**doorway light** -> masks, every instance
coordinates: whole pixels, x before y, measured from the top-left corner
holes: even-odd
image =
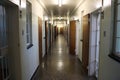
[[[58,0],[58,6],[61,7],[62,5],[62,0]]]
[[[63,17],[58,17],[59,20],[63,19],[61,18]]]

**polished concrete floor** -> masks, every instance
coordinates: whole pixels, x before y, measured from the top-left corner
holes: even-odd
[[[84,71],[81,65],[81,63],[77,57],[69,54],[67,42],[64,37],[63,35],[59,35],[53,43],[53,44],[50,51],[45,57],[41,64],[43,66],[41,66],[39,79],[36,80],[95,80],[94,78],[90,77],[88,77],[86,73]]]

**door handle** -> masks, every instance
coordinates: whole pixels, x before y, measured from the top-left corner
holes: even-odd
[[[84,40],[81,39],[80,41],[82,42]]]
[[[46,39],[46,37],[43,38]]]

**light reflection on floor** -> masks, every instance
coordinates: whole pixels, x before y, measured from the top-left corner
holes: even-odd
[[[61,70],[64,64],[63,65],[63,61],[59,61],[57,64],[57,70]]]
[[[40,71],[41,74],[39,79],[42,80],[96,80],[92,78],[89,78],[85,72],[84,71],[82,67],[81,63],[76,56],[70,55],[68,50],[68,46],[66,41],[64,37],[65,36],[59,35],[56,40],[56,42],[55,40],[51,49],[50,53],[47,54],[47,57],[46,55],[43,61],[41,71],[40,69],[41,73]]]

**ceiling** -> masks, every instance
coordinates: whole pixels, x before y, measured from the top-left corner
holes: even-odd
[[[70,15],[74,15],[73,14],[77,6],[80,4],[81,0],[62,0],[62,5],[60,8],[58,5],[58,0],[41,0],[44,5],[44,7],[46,10],[46,12],[50,15],[48,16],[59,17],[65,17]]]

